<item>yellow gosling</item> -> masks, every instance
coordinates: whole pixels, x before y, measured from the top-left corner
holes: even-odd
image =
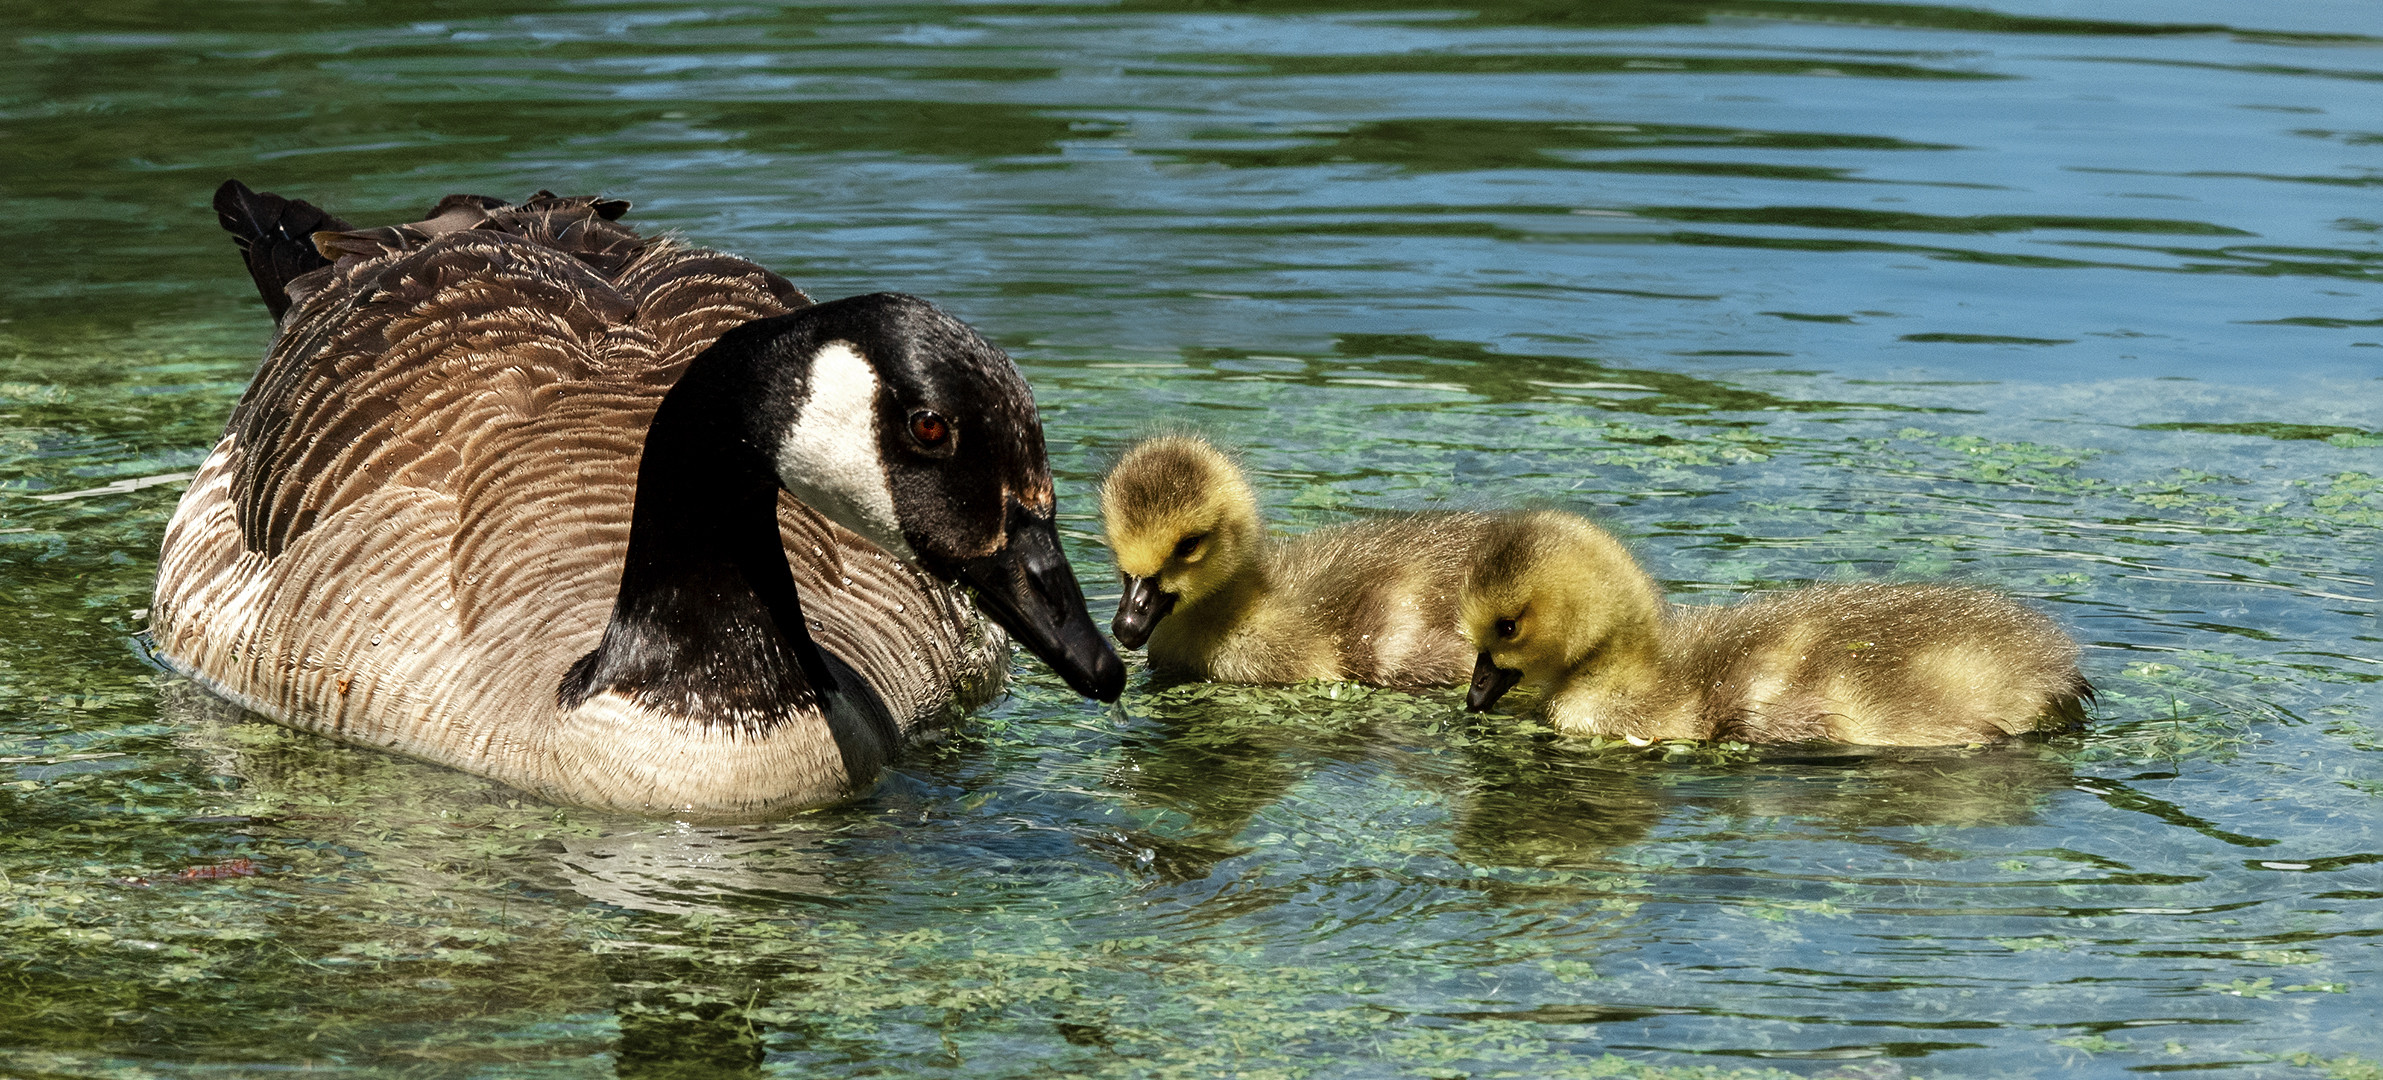
[[[1267,538],[1253,492],[1240,466],[1204,438],[1165,434],[1131,447],[1104,480],[1100,495],[1105,529],[1126,587],[1112,629],[1122,647],[1148,646],[1151,666],[1176,675],[1270,685],[1314,679],[1350,680],[1388,687],[1444,686],[1464,678],[1473,657],[1455,618],[1457,592],[1480,540],[1495,519],[1476,513],[1444,513],[1390,517],[1316,530],[1286,541]]]
[[[1535,511],[1498,519],[1472,568],[1459,604],[1465,633],[1478,655],[1467,707],[1481,712],[1518,684],[1543,690],[1540,712],[1562,733],[1632,739],[1723,739],[1757,743],[1824,741],[1870,745],[1958,745],[2080,725],[2092,690],[2077,669],[2078,646],[2047,617],[1991,590],[1940,584],[1811,585],[1714,608],[1666,604],[1652,579],[1610,534],[1574,514]]]

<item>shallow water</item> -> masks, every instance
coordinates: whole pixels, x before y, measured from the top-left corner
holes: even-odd
[[[1558,1076],[1704,1067],[1866,1077],[2184,1070],[2345,1078],[2383,1055],[2383,854],[2375,529],[2383,520],[2383,15],[2367,3],[2005,2],[1992,10],[1783,0],[1397,7],[1398,0],[1269,3],[666,5],[483,3],[16,4],[0,15],[0,202],[13,242],[0,275],[0,1075],[200,1075],[293,1067],[360,1075]],[[938,299],[1015,352],[1042,402],[1078,566],[1101,609],[1115,593],[1088,496],[1102,462],[1154,422],[1190,421],[1247,448],[1278,525],[1298,530],[1375,509],[1544,502],[1599,512],[1689,601],[1812,578],[1955,576],[2030,596],[2078,631],[2103,699],[2088,735],[1970,751],[1667,753],[1571,746],[1457,713],[1455,697],[1332,687],[1261,691],[1135,682],[1120,716],[1080,703],[1026,664],[1014,694],[853,804],[754,829],[695,828],[537,805],[476,779],[246,720],[144,664],[134,643],[176,483],[42,499],[191,469],[216,437],[269,332],[206,199],[224,176],[320,201],[360,223],[410,219],[445,192],[605,191],[639,203],[631,220],[762,259],[821,297],[896,288]]]

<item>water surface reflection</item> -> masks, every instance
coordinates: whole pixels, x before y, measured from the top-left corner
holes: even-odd
[[[2383,22],[2355,3],[1951,7],[1786,0],[1189,3],[894,5],[267,3],[16,5],[0,70],[0,195],[23,242],[0,266],[0,984],[0,1072],[71,1076],[301,1068],[358,1075],[1598,1075],[1617,1068],[1779,1067],[1800,1075],[2175,1070],[2311,1077],[2383,1056],[2371,1023],[2383,902],[2374,535],[2383,524],[2377,258]],[[262,349],[267,325],[204,205],[226,174],[373,220],[406,220],[446,191],[601,190],[636,201],[635,222],[755,256],[821,297],[895,288],[936,297],[1019,355],[1048,425],[1072,559],[1105,581],[1088,492],[1106,459],[1155,423],[1195,423],[1244,448],[1273,519],[1297,530],[1380,510],[1541,502],[1600,514],[1689,602],[1837,577],[1955,577],[2014,591],[2077,628],[2103,704],[2086,736],[1972,750],[1659,754],[1564,745],[1428,695],[1136,685],[1123,718],[1085,711],[1037,678],[855,803],[756,829],[706,830],[545,807],[474,779],[236,719],[144,666],[131,646],[175,484],[212,443]]]

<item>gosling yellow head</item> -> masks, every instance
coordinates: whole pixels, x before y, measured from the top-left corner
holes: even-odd
[[[1181,434],[1153,437],[1130,448],[1104,479],[1100,497],[1106,535],[1121,572],[1125,590],[1111,628],[1121,646],[1141,647],[1159,622],[1179,603],[1196,603],[1257,563],[1262,533],[1255,496],[1237,463],[1202,438]]]
[[[1548,687],[1561,684],[1586,665],[1643,667],[1652,674],[1661,627],[1661,599],[1653,582],[1616,538],[1584,519],[1563,512],[1538,511],[1504,517],[1493,528],[1465,583],[1459,606],[1464,633],[1478,654],[1466,705],[1470,711],[1485,711],[1514,686]]]

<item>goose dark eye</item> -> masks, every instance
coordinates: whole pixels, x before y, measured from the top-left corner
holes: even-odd
[[[1199,549],[1207,538],[1207,534],[1193,534],[1182,539],[1175,547],[1173,553],[1176,558],[1187,558]]]
[[[911,412],[908,423],[909,433],[922,447],[933,449],[942,447],[951,438],[951,427],[947,420],[933,411],[924,409]]]
[[[1510,639],[1514,637],[1517,631],[1517,621],[1510,618],[1502,618],[1496,621],[1494,629],[1500,639]]]

